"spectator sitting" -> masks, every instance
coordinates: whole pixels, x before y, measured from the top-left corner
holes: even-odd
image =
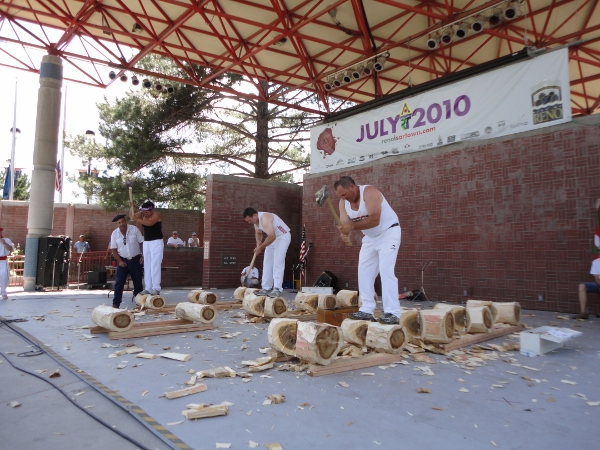
[[[600,294],[600,258],[593,260],[591,267],[590,273],[594,278],[594,282],[583,282],[579,284],[579,293],[580,309],[580,313],[572,317],[575,319],[588,319],[590,315],[586,312],[587,300],[587,294],[589,293]],[[596,314],[599,318],[600,315]]]
[[[256,287],[260,286],[259,276],[259,272],[257,268],[255,267],[254,266],[251,272],[251,281],[250,286],[246,286],[249,287]],[[248,271],[250,267],[248,266],[243,269],[243,270],[241,274],[241,284],[244,285],[244,281],[248,273]]]
[[[192,247],[195,248],[199,247],[199,239],[196,232],[193,232],[188,240],[188,247]]]
[[[170,236],[167,242],[167,246],[172,247],[178,248],[179,247],[184,247],[184,241],[178,237],[178,235],[177,231],[173,231],[171,238]]]
[[[76,252],[79,253],[89,252],[90,250],[90,246],[88,242],[83,239],[85,239],[84,235],[80,235],[78,241],[73,244],[73,248],[74,247]]]

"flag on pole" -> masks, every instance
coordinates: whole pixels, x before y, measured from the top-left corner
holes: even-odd
[[[7,200],[8,198],[9,200],[10,188],[10,175],[11,171],[10,164],[9,166],[6,170],[3,192],[3,199]]]
[[[60,159],[57,163],[56,169],[55,188],[56,191],[61,192],[62,190],[62,176],[60,164]]]
[[[301,241],[300,252],[299,261],[301,265],[301,267],[304,267],[307,253],[306,238],[305,225],[303,225],[303,229],[301,237]]]

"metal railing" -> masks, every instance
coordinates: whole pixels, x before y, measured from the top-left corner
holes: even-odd
[[[24,260],[24,255],[13,255],[7,257],[8,264],[9,270],[9,286],[23,286],[24,282],[23,283]]]
[[[107,266],[111,266],[112,259],[112,255],[106,251],[94,251],[96,252],[72,253],[71,256],[69,271],[69,283],[76,283],[80,284],[88,282],[88,272],[93,271],[105,272]]]

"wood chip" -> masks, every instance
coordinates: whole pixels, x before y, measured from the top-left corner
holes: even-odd
[[[130,347],[125,350],[126,353],[129,354],[136,354],[143,353],[144,351],[143,349],[135,346],[134,347]]]
[[[49,375],[49,378],[54,378],[61,377],[61,375],[59,371],[61,369],[58,369],[54,371]]]
[[[273,368],[275,366],[274,365],[271,361],[271,363],[258,366],[255,366],[249,367],[248,372],[259,372],[268,370]]]
[[[181,413],[189,420],[213,417],[227,415],[228,413],[228,407],[225,405],[214,405],[208,406],[200,409],[195,409],[185,410]]]
[[[161,354],[157,355],[163,358],[175,360],[183,362],[187,362],[191,359],[191,355],[187,354],[177,353],[163,353]]]
[[[283,450],[283,447],[278,443],[266,443],[262,445],[269,450]]]
[[[349,388],[350,386],[349,384],[343,381],[338,382],[339,385],[345,388]]]
[[[462,392],[469,392],[469,390],[465,388],[460,388],[459,391]]]
[[[578,384],[576,382],[564,379],[559,381],[562,381],[560,382],[567,384],[574,385]]]
[[[375,373],[368,372],[364,372],[359,375],[366,376],[375,376]]]
[[[13,401],[9,403],[8,402],[8,406],[12,407],[10,408],[15,408],[21,406],[21,403],[17,401]]]
[[[286,399],[285,395],[279,394],[272,394],[268,396],[268,397],[274,405],[275,404],[279,404],[284,403]]]
[[[227,449],[231,448],[232,443],[218,443],[217,441],[216,446],[216,448],[219,449]]]
[[[416,391],[420,394],[430,394],[431,392],[431,390],[427,388],[419,387],[418,387]]]
[[[167,399],[173,399],[197,393],[207,391],[207,384],[198,384],[192,387],[174,391],[168,392],[164,394]]]

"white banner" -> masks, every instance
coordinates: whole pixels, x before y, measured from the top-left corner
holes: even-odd
[[[570,90],[567,49],[561,49],[523,62],[517,63],[405,99],[345,119],[316,126],[311,129],[311,174],[363,164],[383,157],[419,151],[467,140],[482,140],[514,134],[571,121]]]

